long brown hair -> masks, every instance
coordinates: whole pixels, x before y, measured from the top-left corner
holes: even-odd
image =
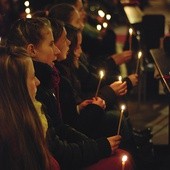
[[[1,153],[0,157],[2,162],[0,162],[0,167],[3,169],[11,169],[16,170],[20,169],[25,170],[46,170],[50,168],[49,152],[48,152],[43,134],[42,126],[38,115],[33,104],[28,91],[27,85],[28,63],[31,59],[28,55],[25,50],[20,48],[16,48],[9,52],[6,48],[0,47],[0,153]]]

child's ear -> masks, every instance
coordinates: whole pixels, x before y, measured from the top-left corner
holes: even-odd
[[[36,56],[36,50],[33,44],[28,44],[28,45],[26,49],[28,53],[29,54],[30,54],[32,58],[35,58]]]

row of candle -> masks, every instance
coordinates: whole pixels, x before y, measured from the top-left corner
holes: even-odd
[[[121,134],[120,133],[121,124],[123,116],[123,113],[126,108],[126,106],[124,105],[122,105],[121,108],[119,122],[118,126],[117,135]],[[105,71],[101,70],[99,72],[99,78],[100,76],[99,81],[97,87],[97,88],[95,95],[95,99],[98,95],[99,90],[101,83],[102,79],[104,76],[104,72]],[[128,158],[127,155],[123,155],[122,158],[122,170],[126,169],[125,168],[125,165]],[[122,82],[122,77],[120,76],[118,76],[118,80]]]
[[[117,134],[118,135],[120,134],[120,130],[123,116],[124,111],[126,108],[126,106],[124,105],[122,105],[121,108],[119,121],[118,125]],[[99,81],[97,87],[96,94],[95,92],[95,97],[99,96],[98,95],[98,94],[102,80],[102,79],[104,76],[104,72],[105,71],[101,70],[99,72],[99,78],[100,76]],[[140,51],[138,52],[138,56],[137,63],[135,73],[137,74],[139,70],[140,63],[140,59],[142,56],[142,52]],[[129,30],[129,49],[132,50],[132,40],[133,30],[131,27]],[[122,170],[126,169],[125,168],[125,164],[128,158],[127,155],[123,155],[122,158]],[[120,76],[119,75],[118,80],[122,82],[122,77]]]

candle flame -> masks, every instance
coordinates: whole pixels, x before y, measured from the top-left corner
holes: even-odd
[[[122,162],[126,162],[128,158],[127,155],[123,155],[122,158]]]
[[[140,50],[138,53],[138,59],[140,59],[142,55],[142,52]]]
[[[133,31],[133,29],[131,28],[129,28],[129,34],[132,35]]]
[[[100,77],[101,80],[104,76],[104,71],[101,70],[99,73]]]
[[[121,108],[122,111],[124,111],[126,107],[125,105],[122,105]]]
[[[118,76],[118,80],[121,81],[122,81],[122,77],[120,76]]]

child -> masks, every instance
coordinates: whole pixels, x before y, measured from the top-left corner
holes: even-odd
[[[25,47],[31,56],[34,62],[35,69],[35,73],[41,82],[38,88],[37,95],[37,99],[42,102],[51,121],[49,125],[50,127],[48,131],[47,138],[50,150],[58,161],[62,169],[79,169],[92,164],[98,161],[111,155],[111,153],[115,153],[119,145],[121,137],[119,135],[101,139],[93,140],[84,135],[72,128],[64,124],[62,120],[62,113],[60,109],[59,95],[58,90],[58,86],[60,79],[57,68],[54,66],[54,62],[57,58],[60,51],[58,49],[55,45],[51,27],[49,21],[44,18],[33,18],[31,19],[19,20],[14,24],[8,37],[7,44],[11,46],[18,46]],[[111,158],[110,156],[110,161],[112,161]]]
[[[30,170],[58,170],[60,169],[58,164],[50,154],[47,148],[42,127],[39,116],[34,108],[33,101],[35,101],[36,90],[39,83],[38,79],[35,77],[34,72],[33,64],[31,59],[28,55],[25,50],[18,48],[13,49],[13,51],[7,52],[7,48],[0,47],[0,75],[1,79],[0,84],[0,145],[0,165],[1,169]]]

